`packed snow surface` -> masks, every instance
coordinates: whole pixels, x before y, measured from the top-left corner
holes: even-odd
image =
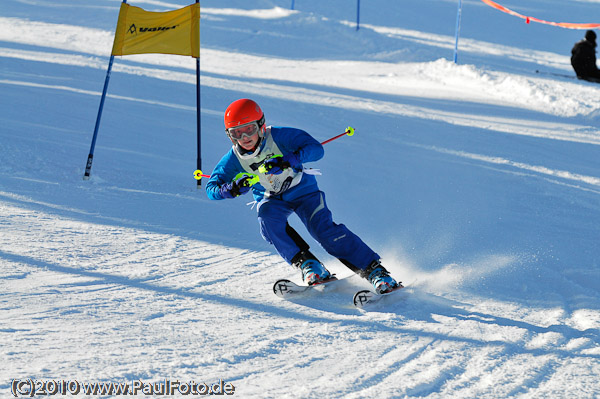
[[[352,294],[369,285],[317,246],[295,216],[289,222],[307,239],[313,252],[342,280],[311,294],[284,301],[272,294],[272,283],[279,278],[301,279],[260,236],[249,196],[232,201],[209,201],[192,176],[196,167],[196,62],[190,57],[162,55],[125,56],[115,59],[97,141],[91,180],[82,180],[102,91],[120,5],[120,0],[2,0],[0,11],[0,376],[2,398],[31,382],[138,384],[137,397],[150,396],[148,386],[174,382],[221,389],[243,398],[600,398],[600,85],[577,80],[569,64],[570,48],[585,32],[532,23],[507,15],[477,0],[463,1],[457,64],[454,59],[457,0],[361,1],[359,30],[356,25],[357,2],[346,0],[205,0],[201,2],[201,112],[203,172],[208,174],[230,146],[223,130],[223,112],[230,102],[246,96],[259,102],[269,124],[299,127],[323,141],[353,126],[357,132],[325,145],[325,158],[307,166],[321,169],[319,183],[337,222],[346,224],[380,254],[384,265],[408,288],[364,312],[351,306]],[[504,0],[501,4],[523,14],[550,21],[596,23],[599,0]],[[131,0],[131,4],[154,12],[184,7],[188,0]],[[87,396],[117,397],[115,392]]]

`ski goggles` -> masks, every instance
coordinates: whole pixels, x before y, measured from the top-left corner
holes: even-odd
[[[227,129],[227,133],[229,137],[233,139],[238,141],[246,137],[251,137],[258,133],[259,129],[258,122],[254,121],[253,122]]]

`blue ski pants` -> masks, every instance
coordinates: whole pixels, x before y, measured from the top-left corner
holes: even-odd
[[[311,235],[330,255],[348,262],[358,269],[365,269],[371,262],[380,258],[377,254],[343,224],[337,224],[333,222],[332,215],[325,202],[325,194],[319,190],[292,200],[283,200],[271,197],[263,199],[259,204],[258,213],[261,234],[264,239],[275,247],[277,251],[287,262],[291,264],[291,260],[300,250],[299,246],[286,232],[287,219],[292,213],[296,213]]]

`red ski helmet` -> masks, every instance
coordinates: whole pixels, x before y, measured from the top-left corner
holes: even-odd
[[[239,99],[230,104],[226,110],[224,116],[224,122],[226,130],[230,128],[253,122],[257,122],[259,128],[261,131],[265,122],[264,114],[260,107],[255,101],[248,99]]]

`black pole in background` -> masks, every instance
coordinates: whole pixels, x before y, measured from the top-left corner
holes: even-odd
[[[200,69],[200,53],[199,56],[196,60],[196,81],[197,89],[196,91],[197,113],[197,170],[202,170],[201,149],[201,102]],[[201,179],[197,179],[197,188],[200,189],[201,187]],[[196,0],[196,3],[199,3],[199,0]]]

